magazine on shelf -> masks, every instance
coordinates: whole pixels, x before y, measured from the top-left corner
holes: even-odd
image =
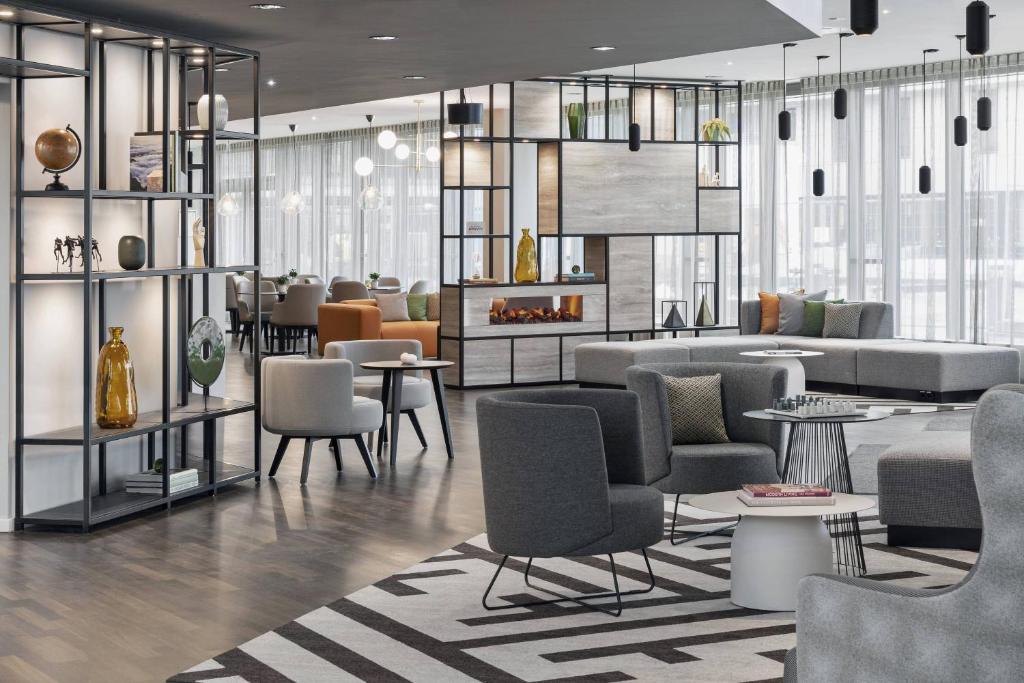
[[[825,486],[793,483],[782,483],[778,484],[745,484],[740,488],[751,497],[789,497],[828,497],[832,495],[831,489]]]

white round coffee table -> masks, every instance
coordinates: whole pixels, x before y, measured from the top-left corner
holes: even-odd
[[[797,585],[802,577],[815,573],[833,573],[831,537],[821,519],[824,515],[847,514],[872,508],[876,503],[869,497],[834,492],[835,505],[806,506],[748,507],[737,496],[738,490],[694,496],[687,504],[706,511],[740,516],[740,521],[734,533],[731,554],[731,601],[738,606],[771,611],[792,611],[796,608]]]
[[[806,389],[805,372],[800,358],[825,355],[823,352],[811,351],[798,351],[790,353],[780,354],[767,351],[749,351],[740,353],[739,355],[761,359],[761,364],[781,367],[787,370],[786,396],[795,396],[805,393]]]

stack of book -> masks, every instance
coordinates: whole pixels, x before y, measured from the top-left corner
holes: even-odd
[[[569,273],[560,275],[559,280],[564,283],[577,283],[596,282],[596,274],[592,272],[579,272],[577,273]]]
[[[823,486],[799,484],[745,484],[736,496],[746,505],[753,507],[788,506],[799,505],[816,505],[821,506],[834,505],[835,501],[831,489]]]
[[[130,475],[126,479],[126,492],[161,495],[163,483],[163,473],[155,470],[150,470]],[[198,470],[194,468],[172,469],[169,474],[170,480],[170,493],[173,494],[199,486]]]

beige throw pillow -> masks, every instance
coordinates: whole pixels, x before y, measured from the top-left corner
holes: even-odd
[[[683,378],[664,376],[674,445],[726,443],[730,441],[725,428],[721,392],[721,374],[708,376],[688,377]]]
[[[382,318],[383,322],[407,321],[410,320],[408,312],[407,294],[403,293],[389,294],[379,293],[374,295],[378,306],[382,313]]]
[[[440,320],[440,293],[435,293],[427,294],[427,320],[433,321]]]

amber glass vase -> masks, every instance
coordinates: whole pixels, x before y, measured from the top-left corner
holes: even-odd
[[[137,399],[134,381],[134,371],[128,348],[122,340],[123,327],[109,327],[110,338],[100,350],[97,371],[95,405],[97,425],[103,428],[130,428],[136,423],[138,415]]]
[[[517,256],[514,275],[516,282],[535,282],[539,279],[536,244],[529,233],[529,228],[522,228],[522,236],[519,242],[517,252]]]

